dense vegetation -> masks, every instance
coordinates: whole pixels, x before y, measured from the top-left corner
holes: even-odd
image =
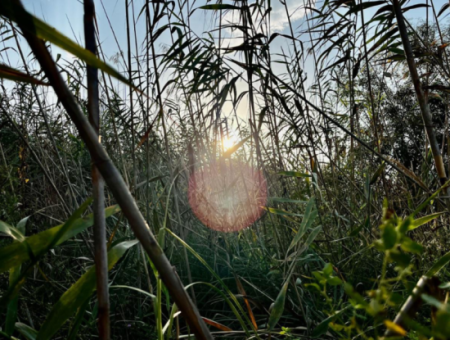
[[[342,0],[296,3],[240,0],[203,3],[192,1],[121,1],[126,19],[126,40],[117,40],[117,55],[107,56],[103,51],[95,13],[104,10],[103,1],[84,0],[84,43],[77,44],[25,10],[19,0],[0,1],[0,33],[2,40],[0,78],[0,338],[11,339],[179,339],[183,338],[286,339],[322,338],[371,339],[402,337],[413,339],[450,339],[449,207],[450,187],[446,186],[450,170],[449,91],[450,68],[447,49],[450,33],[446,20],[450,5],[427,2]],[[201,17],[212,23],[209,31],[201,32],[193,22]],[[273,24],[281,15],[286,24]],[[113,36],[118,28],[109,21]]]

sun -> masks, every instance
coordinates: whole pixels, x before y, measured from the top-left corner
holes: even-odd
[[[237,144],[237,138],[233,136],[228,136],[223,138],[223,147],[225,151],[231,148],[236,144]]]

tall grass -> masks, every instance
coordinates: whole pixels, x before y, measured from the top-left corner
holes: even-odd
[[[448,5],[436,9],[433,1],[422,4],[380,1],[306,1],[301,4],[239,1],[217,3],[122,1],[127,41],[116,40],[117,26],[107,17],[112,32],[99,32],[96,23],[100,10],[108,16],[108,2],[84,0],[84,44],[75,43],[25,10],[19,0],[0,2],[2,55],[0,111],[0,238],[0,334],[7,339],[93,338],[110,339],[167,339],[228,337],[237,339],[288,338],[292,339],[315,338],[373,339],[392,337],[450,339],[448,296],[448,188],[449,150],[447,24]],[[233,212],[207,210],[214,194],[225,200],[227,191],[249,191],[251,179],[242,174],[237,164],[245,164],[264,176],[268,196],[257,221],[232,234],[214,230],[214,219],[203,219],[189,202],[192,183],[212,169],[222,176],[240,174],[239,181],[216,193],[203,186],[201,207],[218,219],[241,210],[240,202],[227,202]],[[105,34],[115,36],[119,53],[113,67],[100,42]],[[51,46],[57,46],[75,56],[72,61],[52,57]],[[193,20],[207,18],[212,26],[204,33]],[[273,30],[279,12],[284,16],[283,30]],[[426,17],[426,23],[411,24],[412,17]],[[14,55],[20,66],[7,59]]]

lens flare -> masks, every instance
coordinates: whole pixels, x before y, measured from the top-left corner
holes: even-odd
[[[188,197],[192,209],[197,218],[208,227],[214,230],[225,232],[232,232],[241,230],[249,226],[259,219],[263,212],[267,199],[267,188],[266,181],[261,171],[243,163],[236,161],[231,161],[227,160],[210,164],[197,170],[190,176]]]

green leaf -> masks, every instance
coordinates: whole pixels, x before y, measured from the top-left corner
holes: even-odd
[[[270,197],[269,200],[275,203],[288,203],[301,204],[308,203],[308,201],[300,200],[291,199],[287,198],[277,197]]]
[[[139,288],[125,285],[114,285],[116,286],[111,286],[110,289],[117,288],[121,288],[126,289],[133,290],[140,293],[145,295],[151,298],[152,299],[156,299],[156,296],[144,290],[140,289]]]
[[[277,297],[275,301],[269,318],[268,325],[268,329],[271,330],[275,327],[281,317],[284,310],[286,295],[289,282],[289,278],[283,286]]]
[[[229,297],[235,305],[237,309],[231,303],[230,305],[236,317],[240,323],[245,332],[248,337],[250,334],[240,314],[241,313],[245,318],[249,325],[253,326],[251,320],[247,317],[246,313],[240,304],[235,295],[230,290],[223,280],[221,278],[197,252],[184,241],[169,229],[166,231],[175,239],[179,242],[193,255],[203,264],[227,293]],[[212,285],[210,286],[215,290],[216,290],[222,294],[220,290],[219,290]],[[185,287],[186,290],[189,287]],[[204,283],[208,285],[210,284]]]
[[[322,322],[315,328],[314,329],[312,333],[312,337],[320,337],[318,336],[325,334],[328,329],[329,323],[333,320],[330,320],[326,319]]]
[[[15,242],[0,249],[0,273],[4,272],[12,268],[17,266],[30,259],[29,255],[29,251],[24,243]],[[39,254],[49,246],[60,231],[64,225],[60,225],[26,238],[26,243],[33,254]],[[76,219],[71,225],[70,227],[53,246],[57,246],[93,225],[93,216],[91,213],[88,217]],[[121,209],[117,206],[113,206],[105,209],[105,217],[108,217],[116,213]]]
[[[327,280],[326,279],[324,275],[323,276],[323,272],[317,271],[313,271],[312,274],[316,280],[317,281],[322,284],[323,283]]]
[[[179,314],[177,313],[181,313],[182,312],[178,312],[178,308],[176,304],[174,303],[172,306],[171,312],[169,318],[169,319],[165,325],[164,326],[162,331],[164,335],[167,330],[168,332],[168,338],[171,339],[172,337],[172,326],[174,318]]]
[[[342,284],[342,280],[338,277],[334,276],[332,277],[328,279],[327,278],[327,283],[332,286],[342,285],[340,284]]]
[[[289,212],[283,209],[280,209],[268,207],[267,210],[271,213],[278,215],[285,216],[296,216],[301,217],[302,215],[294,213]]]
[[[5,331],[8,335],[12,335],[15,327],[15,323],[17,318],[18,302],[18,296],[15,296],[10,300],[8,304],[7,311],[5,327]],[[19,266],[11,269],[9,275],[9,280],[10,286],[19,278],[21,266]]]
[[[240,7],[228,4],[209,4],[211,5],[206,5],[199,7],[199,9],[210,10],[239,10],[242,8]]]
[[[350,231],[349,230],[348,236],[353,237],[357,236],[361,231],[364,226],[364,224],[361,224],[361,225],[355,228]]]
[[[86,310],[89,305],[89,300],[87,300],[83,305],[78,308],[77,313],[75,319],[72,324],[67,340],[75,340],[84,317]]]
[[[67,320],[72,315],[90,298],[96,287],[95,265],[93,266],[74,284],[63,294],[59,300],[53,307],[50,313],[41,328],[36,339],[37,340],[50,339],[61,327]],[[108,253],[108,271],[112,268],[125,253],[128,249],[137,244],[137,240],[125,241],[111,248]]]
[[[93,197],[89,197],[86,201],[81,204],[78,208],[68,219],[58,231],[50,240],[49,244],[40,252],[37,253],[33,252],[34,255],[40,256],[44,253],[48,251],[57,245],[60,240],[67,232],[67,231],[71,229],[73,225],[82,215],[93,201]]]
[[[16,228],[13,227],[2,221],[0,221],[0,233],[6,234],[7,235],[11,237],[15,240],[20,242],[24,240],[25,238],[23,234]]]
[[[308,178],[312,177],[311,175],[294,171],[284,171],[277,173],[280,175],[291,177],[304,178]]]
[[[77,44],[73,41],[43,21],[34,16],[27,11],[20,5],[11,1],[0,1],[0,15],[6,16],[13,21],[19,24],[21,28],[29,33],[34,35],[41,39],[46,40],[71,53],[91,66],[99,69],[127,84],[131,85],[128,80],[113,68],[95,56],[93,53]]]
[[[382,174],[384,169],[386,165],[385,162],[383,162],[376,171],[372,177],[370,181],[370,185],[374,184],[377,180],[380,175]]]
[[[10,284],[6,293],[0,298],[0,309],[6,305],[14,302],[18,295],[20,289],[26,281],[27,272],[34,266],[40,257],[55,246],[67,232],[88,207],[92,201],[92,198],[88,198],[69,218],[56,233],[49,238],[50,239],[41,240],[40,245],[45,244],[38,252],[34,252],[27,239],[20,243],[15,242],[11,245],[13,246],[18,244],[23,247],[21,249],[26,251],[26,255],[31,261],[23,271],[12,279],[10,275]],[[7,249],[11,247],[4,247]],[[21,263],[16,266],[19,267]],[[15,260],[14,256],[12,260]]]
[[[444,255],[427,271],[426,275],[427,277],[431,277],[435,275],[444,267],[450,262],[450,252],[449,252]]]
[[[305,287],[310,290],[312,291],[313,290],[312,288],[316,289],[319,293],[320,292],[322,291],[320,287],[317,283],[307,283],[309,284],[305,284]]]
[[[348,12],[345,14],[348,15],[361,11],[371,7],[378,6],[386,4],[387,3],[383,0],[379,0],[381,1],[369,1],[363,2],[357,5],[352,6]]]
[[[446,308],[446,304],[443,303],[434,297],[426,294],[422,294],[421,297],[423,301],[432,306],[438,309],[444,309]]]
[[[313,242],[317,236],[322,230],[322,226],[317,226],[319,227],[314,228],[308,236],[308,237],[306,241],[304,246],[305,248],[310,246]]]
[[[392,249],[395,245],[397,241],[397,232],[394,227],[395,226],[390,225],[386,225],[382,232],[382,236],[383,244],[386,250]]]
[[[335,313],[324,320],[312,331],[312,337],[318,337],[324,334],[328,329],[328,325],[338,316],[351,307],[352,307],[352,305],[348,305],[348,306],[336,312]]]
[[[37,334],[38,332],[34,329],[27,325],[19,322],[18,321],[15,325],[16,330],[28,340],[36,340]]]
[[[333,272],[333,267],[331,263],[326,263],[323,269],[323,272],[325,276],[330,276]]]
[[[288,249],[288,251],[296,246],[297,244],[314,222],[317,216],[317,212],[314,198],[311,198],[308,203],[306,207],[305,213],[303,219],[297,232]]]
[[[369,218],[365,218],[367,219],[359,226],[350,231],[349,230],[348,236],[353,237],[357,236],[361,231],[364,228],[368,229],[369,227]]]
[[[439,285],[439,288],[444,289],[450,289],[450,282],[445,282],[447,283],[441,283],[443,284]]]
[[[19,82],[23,82],[38,85],[49,85],[49,83],[43,82],[28,75],[20,71],[10,67],[3,64],[0,64],[0,78],[2,78],[10,80]]]
[[[435,219],[445,213],[441,212],[438,212],[438,213],[431,214],[414,220],[410,226],[409,226],[408,230],[413,230]]]
[[[407,254],[404,253],[391,251],[389,254],[389,256],[393,261],[397,262],[397,264],[403,268],[405,268],[409,265],[411,260],[411,256]]]
[[[31,216],[31,215],[24,218],[19,221],[16,227],[23,235],[25,235],[26,227],[26,225],[28,221]]]
[[[417,254],[421,254],[423,251],[423,246],[418,243],[415,242],[409,238],[405,237],[402,241],[401,246],[401,248],[405,251],[411,252]]]

